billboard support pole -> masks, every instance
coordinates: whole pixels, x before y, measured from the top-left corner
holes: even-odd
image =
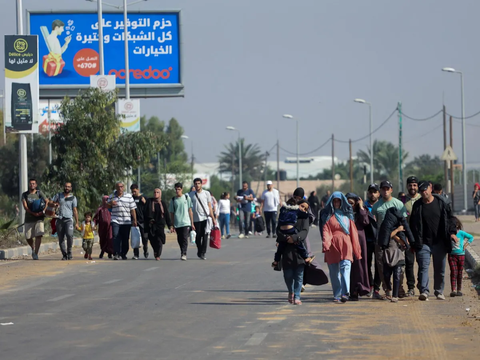
[[[100,75],[104,75],[104,54],[103,47],[104,43],[103,34],[103,17],[102,0],[98,0],[97,3],[98,22],[99,40],[99,49]]]
[[[123,1],[124,25],[124,41],[125,63],[125,94],[126,100],[130,100],[130,87],[129,70],[128,37],[128,21],[127,4],[127,0]],[[128,169],[127,186],[129,190],[132,183],[132,179],[133,173],[132,168]]]
[[[48,130],[49,148],[49,165],[53,164],[52,163],[52,145],[51,140],[52,142],[51,131],[51,108],[50,99],[48,99]]]
[[[27,142],[25,134],[20,134],[19,137],[19,200],[20,204],[19,205],[20,212],[19,213],[19,222],[22,224],[25,216],[25,210],[23,206],[21,198],[23,192],[27,191],[27,180],[28,176],[27,159]],[[23,11],[22,0],[17,0],[16,4],[17,18],[17,35],[23,35],[23,16],[22,18]]]

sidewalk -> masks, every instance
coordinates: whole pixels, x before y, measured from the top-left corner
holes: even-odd
[[[463,224],[464,230],[474,236],[474,241],[466,249],[466,259],[469,266],[475,269],[480,266],[480,222],[475,222],[475,217],[472,215],[457,215]]]

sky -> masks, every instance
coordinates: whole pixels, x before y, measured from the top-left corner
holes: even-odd
[[[480,0],[405,0],[401,1],[367,0],[150,0],[130,6],[130,10],[182,10],[184,98],[141,99],[142,116],[156,116],[165,121],[174,116],[185,129],[187,153],[193,146],[196,162],[215,162],[226,144],[236,140],[237,133],[225,130],[227,126],[237,127],[247,143],[258,144],[263,151],[271,150],[278,138],[281,148],[280,159],[293,155],[296,149],[295,120],[283,118],[282,114],[290,114],[298,120],[300,132],[300,153],[307,153],[317,148],[334,134],[337,140],[359,139],[369,133],[369,107],[352,101],[356,98],[363,98],[372,104],[373,129],[377,128],[401,102],[404,113],[410,117],[425,118],[436,113],[445,103],[448,113],[461,116],[460,75],[440,71],[444,67],[452,67],[464,73],[465,109],[466,116],[480,111],[480,102],[476,99],[480,91],[480,48],[478,44]],[[442,115],[427,121],[403,120],[404,147],[411,159],[422,154],[441,155],[443,151]],[[24,10],[96,10],[95,3],[79,0],[23,0]],[[480,115],[466,121],[467,164],[469,168],[480,168],[479,149]],[[0,31],[3,35],[16,32],[15,0],[2,0]],[[372,138],[398,143],[398,118],[396,113]],[[461,124],[458,119],[454,124],[454,150],[461,161]],[[335,143],[335,156],[346,160],[349,155],[348,143]],[[331,156],[331,143],[309,155]],[[353,153],[368,146],[368,138],[353,144]],[[4,38],[0,37],[0,65],[3,69]],[[121,0],[110,0],[109,3],[121,5]],[[273,159],[276,155],[274,149],[270,152]]]

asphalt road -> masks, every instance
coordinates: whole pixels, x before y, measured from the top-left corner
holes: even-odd
[[[91,262],[77,259],[67,266],[54,254],[37,261],[23,261],[10,266],[45,266],[53,270],[19,279],[14,286],[0,290],[0,322],[14,324],[0,326],[0,359],[289,359],[330,359],[355,357],[359,359],[402,358],[442,359],[453,356],[466,359],[479,358],[478,329],[465,325],[476,320],[466,319],[465,304],[470,298],[423,302],[407,300],[394,304],[378,300],[362,299],[358,302],[339,305],[331,303],[331,286],[308,287],[302,298],[304,305],[298,306],[288,305],[282,275],[269,268],[275,249],[273,239],[254,237],[247,239],[225,239],[221,250],[208,249],[206,262],[195,257],[196,251],[190,246],[189,261],[181,262],[176,242],[168,242],[160,262],[152,260],[123,261],[97,260]],[[321,259],[318,229],[311,229],[312,246]]]

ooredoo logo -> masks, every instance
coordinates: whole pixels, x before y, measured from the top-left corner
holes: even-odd
[[[135,69],[129,69],[130,76],[136,79],[160,79],[158,78],[167,79],[170,77],[170,73],[174,68],[170,67],[167,69],[160,70],[156,69],[152,69],[152,66],[147,67],[149,68],[143,70]],[[125,79],[126,75],[125,69],[115,70],[117,69],[111,69],[108,74],[113,75],[120,79]]]

